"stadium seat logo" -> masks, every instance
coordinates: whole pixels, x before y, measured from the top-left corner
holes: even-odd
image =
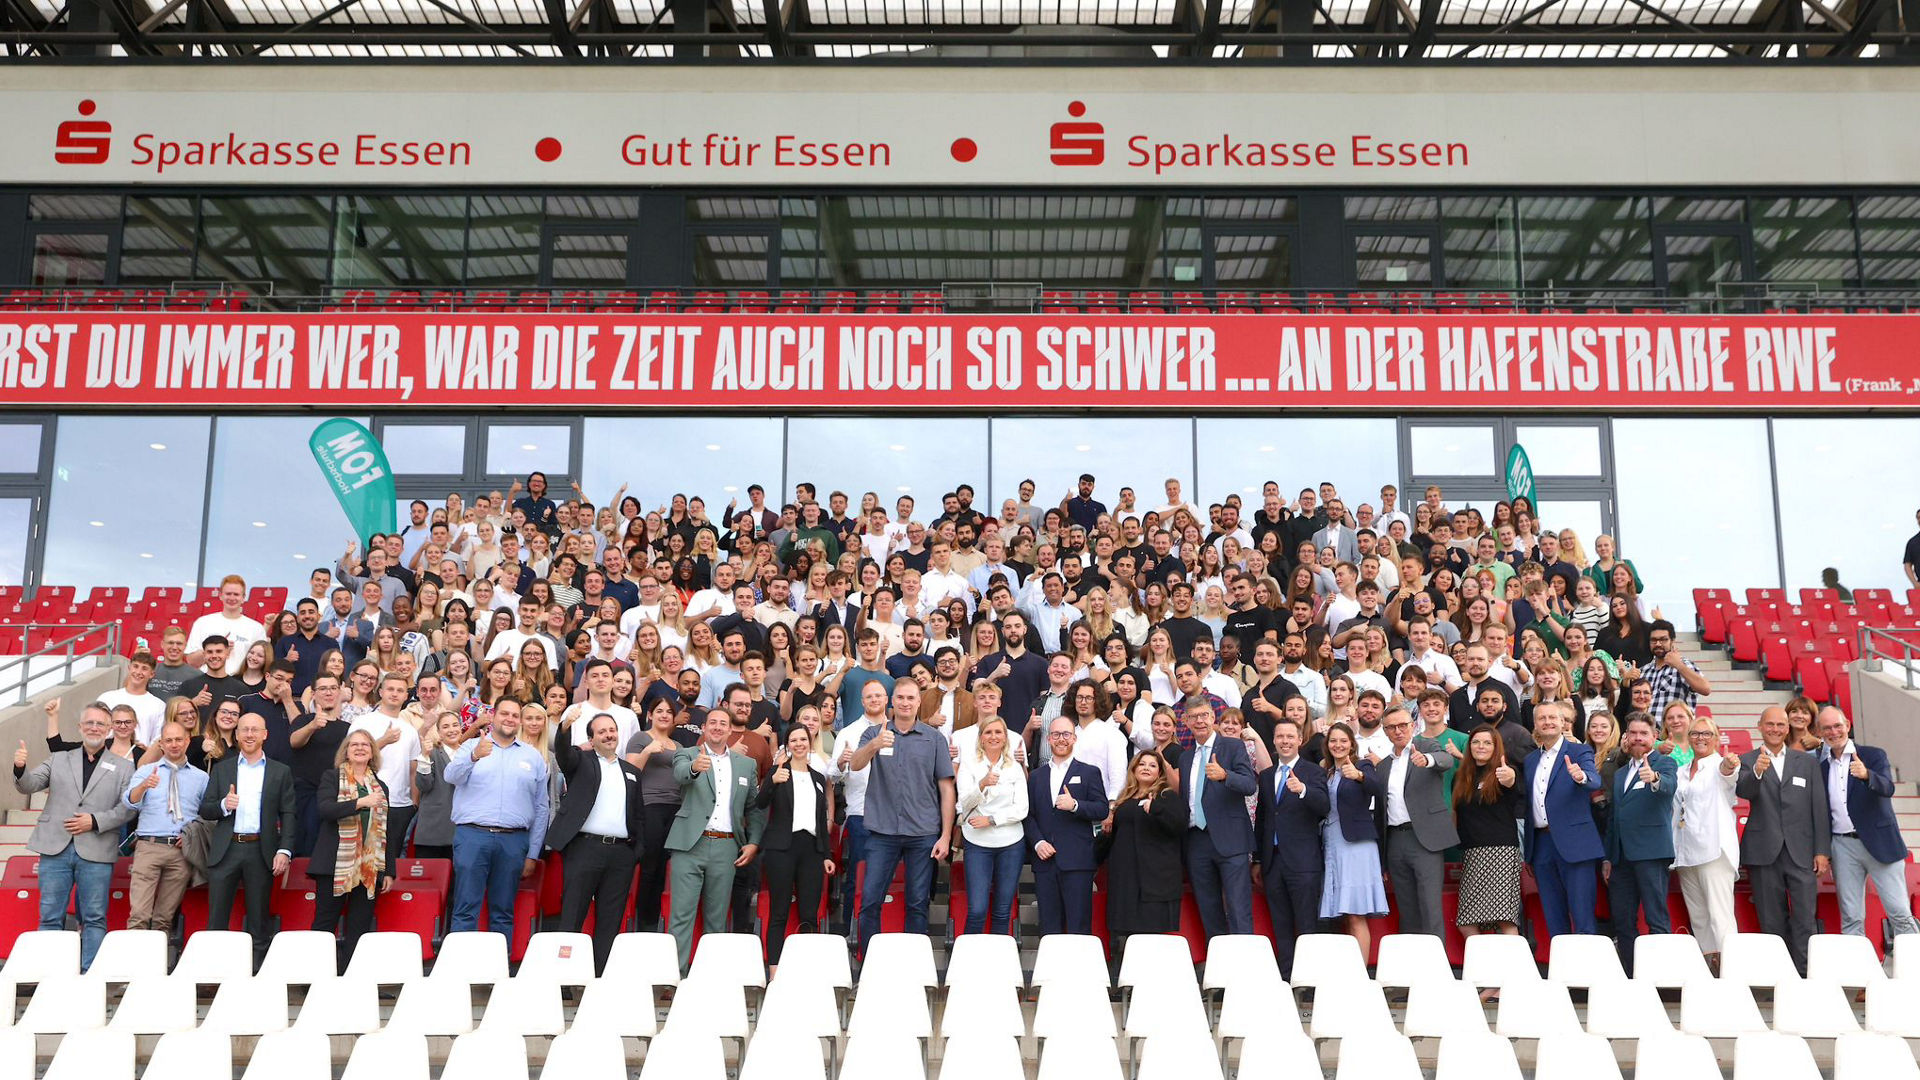
[[[1075,120],[1055,122],[1050,128],[1050,159],[1053,164],[1063,166],[1100,166],[1105,160],[1104,125],[1097,122],[1080,120],[1087,112],[1084,102],[1074,101],[1069,104],[1067,112]]]
[[[57,163],[75,165],[95,165],[105,163],[109,158],[112,124],[103,120],[78,119],[63,122],[57,127],[54,159]],[[78,111],[81,117],[91,117],[98,107],[92,99],[79,102]]]

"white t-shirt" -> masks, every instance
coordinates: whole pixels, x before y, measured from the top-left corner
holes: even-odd
[[[691,616],[695,613],[705,612],[710,608],[717,608],[718,614],[710,617],[716,618],[722,615],[730,615],[735,613],[735,606],[731,589],[724,591],[710,588],[696,592],[692,598],[685,606],[685,611]]]
[[[521,646],[528,640],[539,641],[547,655],[550,668],[557,672],[559,668],[558,659],[551,641],[539,634],[527,634],[512,627],[498,634],[484,659],[489,662],[503,656],[510,658],[518,670]]]
[[[423,748],[417,731],[404,719],[390,719],[377,710],[357,716],[349,725],[348,731],[367,731],[377,742],[393,728],[400,732],[398,740],[380,749],[381,767],[377,773],[388,788],[388,802],[390,807],[409,807],[413,805],[411,779],[416,759],[421,755]]]
[[[165,701],[150,693],[133,694],[122,688],[117,688],[99,696],[99,702],[111,709],[120,705],[127,705],[133,709],[137,717],[136,740],[141,746],[152,746],[158,737],[164,720]]]
[[[580,711],[572,726],[574,746],[583,748],[589,745],[590,718],[602,714],[610,715],[615,718],[619,728],[617,747],[622,751],[640,730],[640,723],[637,715],[632,709],[611,703],[604,709],[596,706],[589,701],[576,704]]]
[[[244,615],[236,619],[230,619],[219,611],[199,616],[188,630],[188,651],[198,651],[207,637],[217,635],[226,637],[231,644],[230,655],[235,659],[237,667],[251,643],[267,639],[267,633],[261,623]]]
[[[642,604],[624,611],[621,616],[620,627],[623,637],[632,638],[636,635],[637,629],[642,622],[659,622],[659,604],[648,605]]]

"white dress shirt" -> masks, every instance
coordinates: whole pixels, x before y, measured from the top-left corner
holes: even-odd
[[[590,741],[589,731],[594,717],[604,714],[612,716],[617,723],[619,732],[615,746],[625,748],[641,728],[639,718],[632,709],[612,703],[603,708],[588,701],[579,704],[581,711],[571,725],[573,745],[580,748],[586,748]]]
[[[1409,748],[1390,757],[1387,789],[1386,812],[1386,822],[1390,826],[1407,824],[1411,821],[1405,798],[1405,788],[1411,765],[1411,744]]]
[[[263,795],[266,759],[263,753],[258,761],[250,761],[243,755],[238,758],[235,786],[237,790],[238,807],[228,813],[234,818],[233,829],[235,835],[256,835],[261,831],[263,815]]]
[[[1125,785],[1129,761],[1129,743],[1124,733],[1110,720],[1097,719],[1080,728],[1072,758],[1092,765],[1100,772],[1105,790],[1110,801],[1116,798]]]
[[[389,718],[377,710],[356,716],[349,724],[348,731],[366,731],[377,743],[392,730],[399,730],[398,740],[380,749],[381,767],[377,773],[388,789],[387,798],[390,809],[414,806],[411,781],[415,761],[424,751],[417,730],[405,719]]]
[[[848,768],[838,773],[843,785],[842,794],[847,816],[863,816],[866,791],[870,777],[870,765],[856,769]],[[835,734],[836,757],[839,748],[859,746],[867,730],[876,725],[863,715]]]
[[[595,753],[600,771],[599,783],[594,803],[579,831],[597,835],[627,838],[626,793],[627,780],[617,760],[612,760]]]
[[[1835,835],[1856,832],[1847,805],[1847,790],[1851,762],[1856,753],[1854,743],[1849,739],[1841,753],[1835,755],[1829,747],[1822,747],[1822,756],[1833,763],[1826,769],[1827,777],[1828,799],[1831,821],[1831,830]]]
[[[1548,787],[1564,743],[1564,737],[1549,747],[1543,748],[1532,786],[1532,808],[1533,822],[1536,828],[1549,828],[1545,801]]]
[[[707,831],[732,833],[733,829],[731,814],[732,776],[731,753],[712,754],[703,741],[700,745],[700,752],[707,755],[711,763],[709,773],[716,792],[714,807],[705,826]]]

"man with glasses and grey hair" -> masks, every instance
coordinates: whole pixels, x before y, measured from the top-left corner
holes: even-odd
[[[20,741],[13,760],[14,786],[19,793],[49,792],[26,846],[39,856],[40,930],[63,930],[69,898],[75,899],[81,930],[81,969],[88,969],[106,934],[107,905],[113,869],[119,854],[119,828],[136,813],[124,800],[134,771],[131,762],[108,751],[112,717],[106,705],[94,701],[83,708],[79,722],[81,747],[50,755],[29,772],[27,743]],[[44,706],[49,715],[57,715],[60,699],[55,698]]]
[[[1441,901],[1445,864],[1444,851],[1458,843],[1450,796],[1443,779],[1454,760],[1439,740],[1415,735],[1415,719],[1403,703],[1386,710],[1380,725],[1392,747],[1391,754],[1375,765],[1386,774],[1387,794],[1382,803],[1383,853],[1400,915],[1401,932],[1444,936]]]

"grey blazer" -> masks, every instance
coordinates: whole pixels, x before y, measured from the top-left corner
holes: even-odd
[[[1831,855],[1831,825],[1824,774],[1816,757],[1810,753],[1789,749],[1780,774],[1755,775],[1754,765],[1763,748],[1757,747],[1740,757],[1741,766],[1736,779],[1736,795],[1749,801],[1749,817],[1740,842],[1742,866],[1771,865],[1779,860],[1783,852],[1793,863],[1810,869],[1814,857]]]
[[[1404,795],[1415,836],[1428,851],[1439,853],[1459,843],[1451,801],[1451,794],[1444,784],[1446,768],[1454,761],[1440,741],[1417,735],[1410,743],[1410,750],[1418,750],[1429,757],[1429,766],[1424,769],[1414,767],[1409,753]],[[1381,798],[1381,825],[1385,823],[1385,799]],[[1382,777],[1390,775],[1382,768]],[[1383,767],[1391,763],[1383,760]]]
[[[46,789],[48,797],[28,841],[28,849],[43,855],[58,855],[72,843],[83,860],[113,864],[119,857],[119,827],[134,818],[137,812],[123,801],[134,771],[134,763],[103,749],[89,782],[82,786],[84,748],[53,754],[15,780],[16,790],[26,795]],[[91,813],[95,822],[94,831],[74,836],[67,833],[63,822],[77,813]]]

